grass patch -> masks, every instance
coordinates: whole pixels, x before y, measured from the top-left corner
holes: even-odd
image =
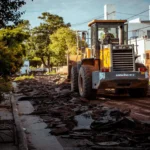
[[[58,74],[54,71],[50,71],[52,72],[47,72],[43,75],[54,75]]]
[[[20,76],[15,78],[14,81],[20,81],[30,79],[28,80],[33,79],[34,79],[34,76],[33,75],[29,76],[25,75],[24,76]]]
[[[10,81],[6,81],[2,78],[0,78],[0,92],[10,92],[12,89],[12,85]]]

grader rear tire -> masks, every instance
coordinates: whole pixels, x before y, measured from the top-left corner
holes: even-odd
[[[93,90],[92,87],[92,71],[94,71],[94,67],[89,65],[84,65],[80,67],[78,79],[78,83],[80,96],[88,99],[96,99],[96,96],[97,90]]]
[[[141,97],[146,97],[147,96],[148,88],[141,88],[139,89],[129,89],[129,93],[130,97],[136,98]]]
[[[78,75],[77,66],[72,66],[71,73],[71,91],[76,92],[78,92]]]

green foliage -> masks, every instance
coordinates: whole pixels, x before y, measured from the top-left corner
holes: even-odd
[[[69,23],[67,24],[64,23],[63,18],[57,15],[52,14],[47,12],[45,12],[38,18],[42,20],[42,22],[39,27],[34,28],[32,32],[32,36],[30,40],[31,54],[32,55],[31,58],[33,58],[35,56],[40,57],[45,67],[49,68],[53,66],[53,63],[55,59],[55,56],[54,51],[51,50],[49,46],[49,45],[51,42],[49,36],[54,33],[58,29],[61,27],[69,27],[70,25]]]
[[[31,37],[28,40],[26,46],[28,50],[28,59],[33,60],[35,56],[36,57],[40,58],[44,66],[45,67],[50,69],[51,68],[55,65],[55,66],[62,65],[66,64],[67,60],[67,55],[70,54],[76,54],[76,32],[70,29],[70,24],[65,24],[62,17],[49,13],[45,12],[38,18],[42,20],[42,22],[40,25],[40,26],[34,28],[30,33],[31,33]],[[79,38],[79,45],[82,45],[82,47],[86,47],[87,45],[88,44],[80,39],[82,38]]]
[[[30,60],[32,61],[40,61],[42,60],[38,57],[34,57],[34,58]]]
[[[13,80],[16,81],[29,80],[34,79],[34,76],[33,75],[29,76],[24,75],[24,76],[17,77]]]
[[[64,28],[59,28],[54,34],[50,36],[51,44],[49,46],[50,48],[53,52],[55,56],[55,57],[56,60],[53,60],[57,62],[55,63],[61,63],[59,64],[66,62],[66,55],[69,54],[75,54],[76,52],[76,33],[72,30],[69,28],[62,27]]]
[[[12,89],[12,85],[10,81],[7,81],[2,78],[0,78],[0,91],[1,93],[6,92],[10,92]]]
[[[21,21],[20,19],[21,15],[25,12],[22,12],[18,11],[20,7],[21,9],[21,7],[26,4],[25,0],[0,0],[0,19],[1,17],[0,22],[0,28],[5,27],[9,24],[10,24],[10,22],[15,24],[15,25],[19,23]]]
[[[30,69],[33,68],[37,68],[37,66],[41,66],[42,64],[42,63],[41,59],[37,57],[33,57],[31,60],[31,58],[29,59],[30,63]]]
[[[12,74],[18,71],[18,69],[22,66],[22,62],[23,56],[25,53],[25,46],[23,42],[29,37],[29,34],[26,29],[27,23],[26,21],[25,24],[20,24],[15,28],[11,28],[1,29],[0,32],[0,66],[0,75],[5,76]]]
[[[43,11],[42,16],[37,17],[43,21],[38,28],[39,29],[41,30],[38,30],[43,32],[41,33],[47,33],[52,34],[58,29],[62,27],[70,27],[70,23],[65,24],[63,18],[57,15],[52,14],[48,12],[44,12]]]
[[[0,78],[0,102],[4,101],[5,100],[4,93],[7,93],[13,90],[13,89],[12,85],[10,81],[7,81],[2,78]]]

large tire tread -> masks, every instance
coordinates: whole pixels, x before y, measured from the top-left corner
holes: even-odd
[[[94,71],[94,67],[89,65],[84,65],[82,66],[81,67],[79,73],[78,81],[79,89],[80,96],[81,96],[88,99],[95,99],[96,97],[96,95],[97,91],[92,89],[92,71]],[[81,88],[80,80],[81,76],[83,81],[83,87],[81,91],[80,87]]]
[[[71,71],[71,91],[76,92],[78,92],[78,75],[77,66],[72,66]]]

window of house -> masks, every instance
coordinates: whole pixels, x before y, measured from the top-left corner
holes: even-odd
[[[150,38],[150,30],[147,30],[147,37]]]

